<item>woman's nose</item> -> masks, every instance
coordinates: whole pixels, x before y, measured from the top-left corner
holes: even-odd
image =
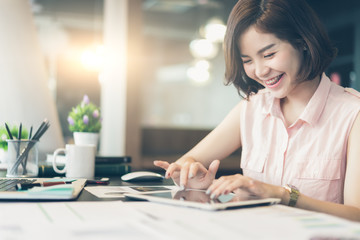
[[[266,77],[270,71],[270,68],[269,67],[262,63],[260,63],[256,64],[256,66],[255,73],[257,77],[261,79],[262,78]]]

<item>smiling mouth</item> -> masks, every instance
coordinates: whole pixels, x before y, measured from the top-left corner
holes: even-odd
[[[268,86],[273,86],[277,84],[280,80],[284,74],[282,74],[278,76],[271,79],[265,81],[265,84]]]

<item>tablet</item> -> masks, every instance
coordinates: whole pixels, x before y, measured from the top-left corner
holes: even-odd
[[[147,192],[138,194],[129,193],[124,195],[130,199],[145,200],[155,202],[175,205],[179,206],[190,207],[208,210],[221,210],[245,207],[251,207],[269,205],[280,203],[280,199],[276,198],[260,198],[256,196],[252,195],[244,191],[235,194],[233,193],[225,195],[221,195],[216,199],[211,199],[209,195],[204,190],[188,189],[187,190],[179,191],[174,190],[170,191],[155,192]]]

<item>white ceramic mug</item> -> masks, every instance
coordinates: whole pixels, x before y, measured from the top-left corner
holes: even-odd
[[[66,173],[66,177],[71,178],[94,178],[95,166],[95,161],[96,147],[90,144],[88,145],[81,145],[67,144],[65,148],[60,148],[55,150],[53,158],[53,168],[55,172],[61,174]],[[61,170],[57,168],[56,159],[60,153],[65,153],[66,162],[65,167]]]

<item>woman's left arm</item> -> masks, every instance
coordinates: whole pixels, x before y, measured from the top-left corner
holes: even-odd
[[[321,212],[356,221],[360,221],[360,190],[359,186],[360,180],[360,114],[358,114],[350,133],[348,141],[347,160],[344,188],[344,204],[340,204],[322,201],[311,198],[300,193],[299,197],[296,204],[296,207],[317,212]],[[268,184],[254,180],[239,174],[222,177],[217,180],[209,187],[208,192],[214,197],[234,191],[238,188],[245,189],[253,193],[263,197],[270,197],[281,198],[281,203],[287,205],[290,200],[290,193],[282,187]]]
[[[345,179],[344,188],[344,204],[347,205],[354,206],[360,209],[360,190],[359,186],[360,180],[360,112],[357,117],[351,130],[348,142],[347,157],[347,162]],[[360,219],[360,216],[357,217]]]

